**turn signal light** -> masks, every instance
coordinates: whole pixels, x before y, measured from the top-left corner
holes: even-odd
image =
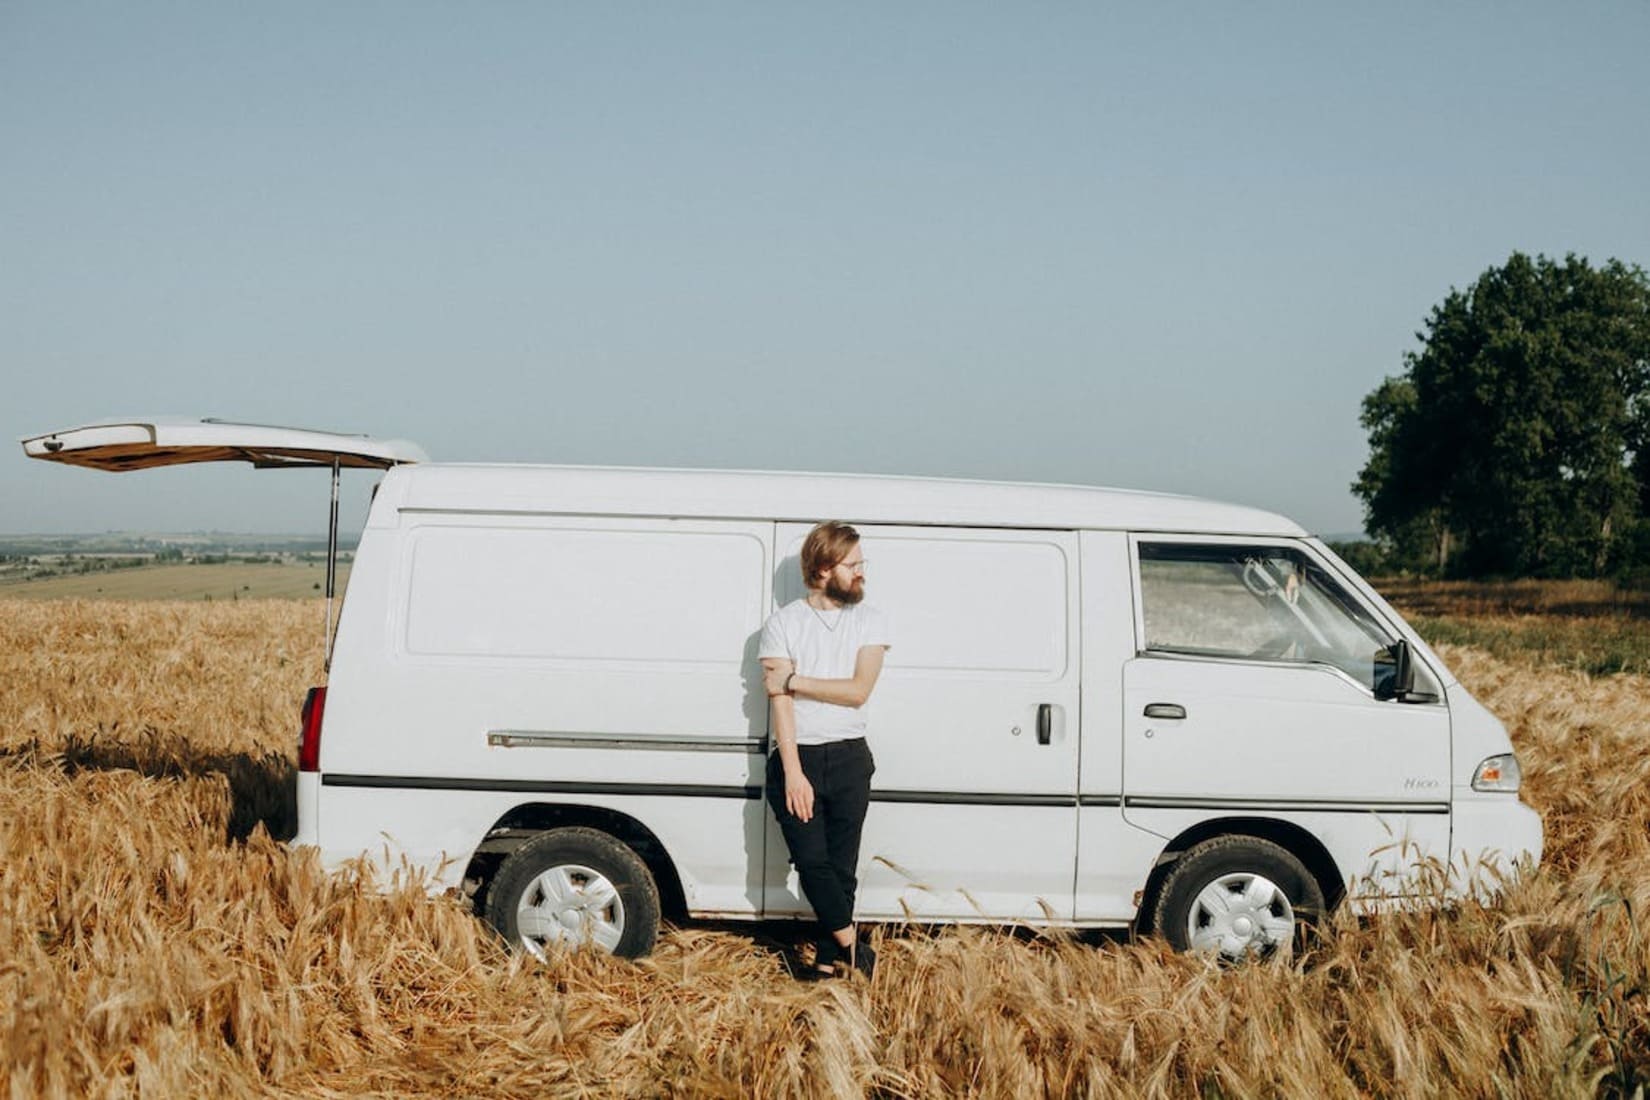
[[[1521,788],[1521,770],[1514,754],[1500,754],[1486,759],[1479,764],[1472,781],[1472,788],[1477,791],[1516,792]]]

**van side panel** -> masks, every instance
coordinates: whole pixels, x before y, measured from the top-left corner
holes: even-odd
[[[431,886],[454,884],[488,829],[507,811],[529,802],[605,805],[633,816],[658,837],[677,866],[692,911],[753,915],[758,912],[765,832],[760,788],[767,710],[755,659],[759,631],[771,597],[771,523],[405,513],[398,528],[366,533],[339,642],[322,741],[320,813],[324,850],[333,861],[368,851],[391,867],[405,860],[436,875]]]
[[[431,893],[459,887],[477,842],[504,816],[528,803],[560,803],[615,811],[639,822],[662,841],[679,875],[687,910],[695,916],[749,919],[759,916],[760,892],[747,884],[748,867],[760,864],[764,836],[760,824],[765,807],[758,795],[725,798],[568,793],[553,787],[538,795],[526,791],[468,790],[433,790],[410,787],[379,789],[348,786],[349,777],[322,777],[321,810],[328,824],[320,854],[332,868],[364,855],[369,865],[385,884],[398,876],[416,876]]]

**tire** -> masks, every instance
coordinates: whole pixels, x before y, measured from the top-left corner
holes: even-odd
[[[1176,950],[1215,953],[1232,960],[1293,950],[1308,925],[1325,910],[1324,894],[1315,877],[1295,855],[1274,842],[1252,836],[1233,835],[1214,838],[1196,845],[1178,860],[1160,887],[1153,925]]]
[[[632,849],[607,833],[584,827],[562,827],[543,832],[512,852],[502,863],[488,888],[485,917],[513,949],[523,950],[541,959],[559,948],[591,946],[628,959],[648,954],[656,941],[660,919],[660,898],[652,873]]]

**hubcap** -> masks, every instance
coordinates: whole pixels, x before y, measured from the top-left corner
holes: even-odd
[[[1295,927],[1295,916],[1285,891],[1263,875],[1239,872],[1223,875],[1206,885],[1197,895],[1188,918],[1187,934],[1192,951],[1217,953],[1236,959],[1250,953],[1263,953],[1291,945]]]
[[[624,906],[615,886],[602,874],[586,866],[569,864],[549,868],[536,877],[523,893],[516,913],[518,931],[522,944],[530,953],[542,958],[550,944],[576,946],[592,943],[611,953],[616,949],[624,932],[625,922]]]

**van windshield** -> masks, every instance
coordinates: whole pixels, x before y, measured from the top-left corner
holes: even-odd
[[[1396,639],[1333,577],[1305,553],[1289,547],[1141,542],[1139,549],[1146,650],[1214,657],[1329,664],[1374,692],[1393,671],[1388,649]]]

